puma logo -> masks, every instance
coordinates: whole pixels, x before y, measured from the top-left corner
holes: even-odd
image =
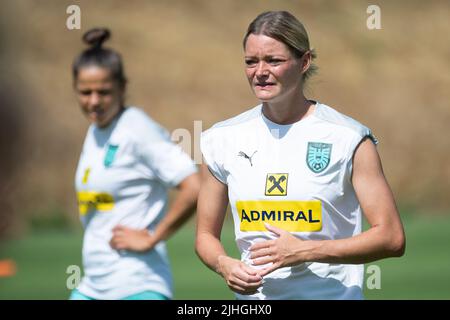
[[[252,158],[257,151],[258,150],[254,151],[252,155],[250,156],[249,156],[245,153],[241,151],[238,153],[238,157],[239,156],[243,157],[249,160],[251,166],[253,166],[252,162]]]

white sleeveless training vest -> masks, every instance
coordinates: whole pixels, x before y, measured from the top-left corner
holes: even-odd
[[[229,200],[234,221],[235,235],[242,261],[250,264],[248,248],[256,242],[272,239],[276,236],[265,229],[264,222],[283,229],[304,240],[319,240],[348,238],[361,233],[362,216],[360,206],[351,183],[352,158],[357,145],[367,136],[377,143],[370,130],[356,121],[323,104],[317,103],[313,114],[295,123],[288,125],[280,125],[272,122],[263,115],[261,105],[228,120],[219,123],[202,133],[201,148],[205,161],[213,175],[220,181],[228,186]],[[297,266],[281,268],[266,276],[262,287],[253,295],[236,295],[240,299],[362,299],[363,265],[316,263],[305,263]]]

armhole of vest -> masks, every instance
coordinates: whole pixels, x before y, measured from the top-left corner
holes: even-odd
[[[226,186],[228,185],[217,176],[206,162],[205,160],[205,162],[207,167],[212,176],[218,181],[222,184]]]
[[[375,146],[375,148],[378,144],[378,141],[376,137],[371,133],[368,133],[360,138],[359,142],[357,143],[355,147],[352,151],[352,155],[350,160],[351,162],[351,168],[349,176],[349,180],[352,185],[353,185],[352,179],[353,177],[354,157],[359,147],[366,139],[370,139]]]

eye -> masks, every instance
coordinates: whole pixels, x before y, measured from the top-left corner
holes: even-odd
[[[109,95],[111,94],[111,90],[107,89],[102,89],[104,90],[99,90],[98,93],[99,95],[104,96]]]
[[[255,59],[245,59],[245,63],[247,67],[252,67],[256,66],[257,62]]]
[[[92,91],[93,90],[79,90],[79,94],[86,96],[91,95]]]
[[[281,64],[281,63],[285,61],[281,59],[272,58],[268,60],[268,63],[274,66]]]

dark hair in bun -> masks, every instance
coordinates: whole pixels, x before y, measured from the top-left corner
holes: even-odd
[[[124,73],[122,60],[120,54],[111,49],[102,47],[103,43],[111,37],[111,34],[109,30],[105,28],[94,28],[87,31],[82,38],[84,42],[90,46],[90,47],[81,52],[75,59],[72,66],[72,70],[74,82],[77,80],[80,69],[90,66],[97,66],[110,70],[113,79],[118,82],[121,88],[125,89],[127,81]]]
[[[95,28],[88,31],[84,34],[82,38],[84,42],[92,47],[101,47],[103,43],[109,39],[111,35],[110,31],[108,29],[104,28]]]

